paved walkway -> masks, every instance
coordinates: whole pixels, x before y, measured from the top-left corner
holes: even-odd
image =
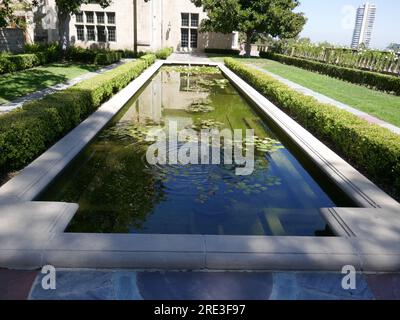
[[[47,88],[30,94],[17,99],[7,104],[0,105],[0,114],[3,113],[9,112],[20,107],[27,102],[38,100],[50,94],[67,89],[77,84],[82,81],[87,80],[111,70],[125,63],[134,60],[130,59],[125,59],[120,62],[105,67],[93,72],[89,72],[76,78],[70,80],[64,83],[61,83]]]
[[[373,124],[376,124],[380,126],[388,129],[395,133],[400,135],[400,128],[386,122],[350,106],[328,97],[322,94],[316,92],[284,78],[268,71],[261,67],[253,64],[247,64],[271,76],[285,84],[291,88],[303,94],[314,97],[316,99],[321,102],[333,105],[341,109],[343,109]]]
[[[57,272],[57,289],[53,291],[46,291],[42,289],[41,283],[42,275],[38,274],[28,299],[37,300],[366,300],[383,299],[400,300],[400,274],[376,275],[357,275],[356,290],[345,291],[341,286],[343,275],[334,273],[268,272],[153,272],[118,271],[81,270],[65,270]],[[31,273],[21,273],[22,280],[25,284],[16,287],[25,287],[26,293],[26,281],[32,281]],[[5,290],[0,285],[0,292]],[[22,297],[25,295],[15,296],[11,297]],[[12,286],[11,291],[15,291]]]
[[[356,290],[344,290],[341,286],[343,275],[338,273],[270,272],[160,272],[126,271],[110,270],[106,271],[96,270],[76,270],[70,269],[58,270],[56,274],[56,290],[46,291],[42,289],[41,283],[43,275],[37,271],[17,271],[0,269],[0,300],[23,300],[27,299],[36,300],[400,300],[400,274],[373,274],[356,276]]]
[[[26,300],[28,297],[33,284],[37,276],[38,272],[34,271],[17,271],[0,269],[0,300]]]
[[[208,63],[212,61],[207,57],[207,55],[203,53],[173,53],[167,60],[169,61],[185,63],[195,62],[200,63]]]
[[[53,291],[46,291],[42,289],[41,282],[43,276],[37,271],[20,271],[0,270],[0,299],[24,299],[41,300],[45,299],[62,300],[92,300],[96,299],[117,300],[216,300],[333,300],[341,299],[345,300],[356,299],[362,300],[385,299],[400,300],[400,274],[385,274],[357,275],[356,290],[345,290],[340,286],[344,275],[336,273],[272,272],[157,272],[106,270],[80,270],[66,269],[57,271],[57,289]],[[210,62],[205,55],[173,54],[168,60],[180,62]]]

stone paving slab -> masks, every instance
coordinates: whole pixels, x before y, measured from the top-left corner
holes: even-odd
[[[44,290],[42,287],[41,282],[43,278],[43,274],[39,274],[31,293],[30,298],[37,300],[111,300],[115,298],[114,292],[113,273],[111,272],[93,271],[77,272],[71,271],[73,272],[58,272],[57,275],[56,290]]]
[[[333,231],[338,235],[344,237],[350,236],[362,239],[372,239],[377,243],[380,241],[398,243],[400,242],[400,208],[392,209],[347,208],[331,208],[327,209],[323,209],[322,212],[323,216],[330,226]],[[400,245],[398,248],[400,252]]]
[[[375,300],[374,292],[381,298],[397,299],[399,290],[393,289],[400,279],[399,275],[389,275],[382,283],[380,275],[374,276],[357,275],[355,290],[344,290],[341,286],[343,275],[338,273],[262,272],[155,272],[80,270],[62,270],[57,273],[57,289],[53,291],[46,291],[42,289],[41,284],[42,275],[38,275],[30,296],[31,300],[175,300],[334,300]],[[369,283],[372,283],[373,290],[370,289]],[[389,289],[385,293],[384,288]]]
[[[202,53],[174,53],[168,57],[167,61],[171,61],[183,63],[192,63],[190,62],[197,63],[210,63],[211,61],[207,56],[206,54]]]
[[[372,292],[377,300],[400,300],[400,274],[373,274],[371,275],[366,275],[366,279]]]
[[[16,249],[21,247],[28,249],[28,244],[24,243],[23,239],[31,242],[35,240],[41,241],[42,240],[46,241],[54,234],[63,232],[78,209],[78,205],[59,202],[23,202],[14,204],[0,205],[0,249]]]
[[[274,273],[274,290],[271,296],[271,300],[356,300],[368,300],[375,299],[369,288],[364,276],[358,274],[356,280],[356,290],[344,290],[341,285],[343,277],[343,274],[331,273]]]
[[[74,204],[43,202],[29,202],[4,205],[0,205],[0,265],[3,267],[33,268],[41,266],[43,262],[43,250],[54,235],[64,231],[64,230],[78,209],[78,205]]]
[[[190,273],[173,273],[150,272],[146,273],[138,273],[137,277],[139,290],[144,300],[266,300],[271,295],[273,284],[273,278],[271,273],[208,273],[210,272],[198,273],[194,272]]]
[[[12,270],[0,269],[0,300],[26,300],[30,292],[32,286],[37,276],[37,271],[18,271]]]
[[[368,114],[352,107],[307,88],[300,85],[287,79],[273,73],[259,66],[252,64],[248,64],[252,67],[262,72],[263,72],[276,79],[293,89],[305,95],[314,97],[317,100],[322,103],[330,104],[347,111],[363,119],[372,124],[375,124],[390,130],[395,133],[400,135],[400,128]]]
[[[48,95],[52,94],[59,91],[65,90],[85,80],[87,80],[111,70],[125,63],[134,60],[132,59],[125,59],[120,62],[110,65],[93,72],[89,72],[85,74],[70,80],[64,83],[61,83],[27,95],[17,99],[7,104],[0,104],[0,114],[3,113],[9,112],[15,109],[22,107],[25,103],[41,99]]]

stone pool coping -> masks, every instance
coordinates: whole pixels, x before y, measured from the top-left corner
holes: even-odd
[[[78,209],[77,204],[32,202],[49,184],[148,81],[163,65],[186,64],[179,61],[158,61],[139,77],[104,104],[92,115],[0,189],[0,267],[27,269],[38,268],[47,264],[67,268],[118,268],[192,270],[210,269],[215,270],[285,270],[308,271],[340,271],[344,265],[351,265],[361,271],[400,271],[400,215],[400,205],[352,167],[221,63],[191,62],[192,65],[218,66],[228,79],[305,152],[316,165],[362,208],[355,209],[337,208],[320,210],[322,214],[339,237],[320,238],[314,237],[207,236],[197,235],[139,235],[117,234],[85,234],[63,233],[66,227]],[[369,230],[357,228],[359,222],[369,226]]]

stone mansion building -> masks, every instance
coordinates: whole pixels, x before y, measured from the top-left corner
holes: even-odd
[[[201,21],[208,16],[202,8],[198,8],[189,0],[114,0],[110,6],[104,9],[94,1],[81,7],[81,11],[77,14],[72,16],[70,24],[70,42],[76,46],[91,48],[128,49],[133,50],[136,46],[139,51],[153,51],[166,47],[173,47],[175,51],[201,51],[207,48],[238,49],[239,45],[238,33],[227,34],[207,33],[200,33],[199,28]],[[45,4],[33,12],[29,30],[33,42],[52,42],[58,40],[57,19],[55,0],[45,0]]]

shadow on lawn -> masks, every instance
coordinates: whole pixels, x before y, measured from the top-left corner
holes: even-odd
[[[73,67],[77,68],[90,72],[94,72],[98,70],[99,68],[98,66],[94,65],[83,64],[75,63],[54,63],[50,65],[53,68],[62,68]]]
[[[58,68],[63,69],[70,67],[74,67],[89,72],[93,72],[99,69],[93,65],[88,65],[66,64],[60,63],[58,64],[53,64],[49,67],[54,70],[49,70],[38,68],[12,74],[4,75],[2,80],[0,77],[0,105],[26,95],[46,88],[58,84],[63,83],[71,79],[66,74],[63,74],[62,71],[57,71]]]

